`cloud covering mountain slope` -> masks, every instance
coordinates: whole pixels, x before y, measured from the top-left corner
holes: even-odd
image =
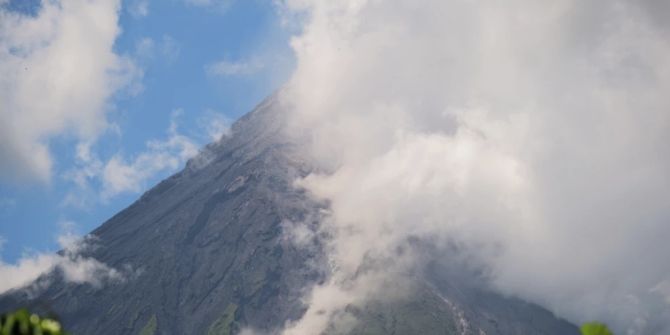
[[[303,31],[291,41],[297,57],[297,68],[283,98],[293,112],[293,133],[310,138],[312,153],[324,173],[312,174],[299,183],[318,197],[330,201],[332,213],[326,230],[334,237],[327,249],[336,273],[310,295],[312,309],[295,329],[310,325],[311,332],[324,326],[328,318],[380,284],[378,279],[409,271],[426,256],[397,252],[413,238],[436,240],[438,244],[459,243],[473,263],[485,268],[498,291],[542,304],[575,322],[597,319],[611,323],[621,334],[660,334],[670,332],[668,294],[670,244],[664,242],[670,234],[670,157],[667,144],[670,140],[670,35],[667,6],[664,1],[504,1],[364,1],[288,0],[287,7],[304,17]],[[334,294],[344,300],[330,300]]]

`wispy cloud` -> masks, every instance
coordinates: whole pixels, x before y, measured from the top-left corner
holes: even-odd
[[[115,269],[93,258],[84,255],[95,247],[96,240],[90,236],[81,237],[74,234],[65,226],[65,230],[57,239],[62,250],[62,254],[50,253],[28,253],[12,264],[5,263],[0,259],[0,293],[15,289],[27,287],[41,276],[59,270],[64,279],[69,282],[81,284],[89,284],[95,287],[99,287],[106,283],[122,282],[137,273],[129,267],[122,269]],[[1,237],[0,241],[5,242]]]
[[[175,62],[178,58],[181,51],[181,47],[178,41],[169,35],[163,35],[161,41],[160,49],[162,57],[167,61],[165,62],[171,63]]]
[[[82,142],[77,145],[76,167],[66,172],[63,177],[72,182],[74,187],[66,196],[61,205],[86,209],[98,202],[105,202],[121,194],[136,193],[142,192],[149,186],[148,182],[160,174],[174,172],[183,167],[186,161],[192,158],[200,157],[199,164],[207,164],[207,154],[199,149],[211,141],[217,141],[229,134],[231,121],[221,113],[208,109],[196,121],[198,130],[192,136],[184,134],[179,128],[179,119],[184,112],[180,108],[172,112],[170,124],[166,132],[168,137],[161,139],[154,139],[147,141],[144,150],[136,154],[129,156],[119,152],[103,160],[95,151],[91,142]]]
[[[205,8],[215,9],[222,12],[226,11],[234,4],[235,0],[183,0],[187,5]]]
[[[210,109],[206,110],[204,115],[197,119],[198,124],[201,129],[204,129],[210,141],[219,141],[222,137],[230,135],[232,121],[227,117],[223,114]]]
[[[13,209],[16,205],[17,204],[15,199],[6,197],[0,197],[0,214],[5,211]]]
[[[154,39],[147,37],[142,38],[137,41],[135,45],[135,54],[138,59],[143,60],[153,60],[159,58],[168,64],[173,63],[177,60],[181,51],[180,43],[169,35],[163,35],[159,41],[155,41]]]
[[[151,38],[147,37],[143,37],[138,40],[135,44],[135,53],[138,58],[142,59],[146,59],[153,58],[155,53],[155,41]]]
[[[127,159],[119,154],[112,157],[104,166],[102,172],[102,180],[103,184],[102,195],[103,199],[112,197],[125,192],[137,193],[146,188],[146,182],[160,172],[173,171],[180,167],[190,158],[194,157],[198,152],[198,145],[191,139],[178,132],[176,119],[182,111],[178,110],[173,113],[173,118],[168,133],[168,138],[164,140],[152,140],[146,143],[146,150],[133,158]]]
[[[254,59],[237,61],[223,60],[209,64],[205,66],[205,72],[210,75],[215,76],[246,76],[256,74],[265,68],[265,64],[259,59],[253,58]]]
[[[140,18],[145,17],[149,14],[149,0],[131,0],[128,6],[128,10],[131,15],[136,18]]]

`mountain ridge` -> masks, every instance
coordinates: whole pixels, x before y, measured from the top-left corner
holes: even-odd
[[[283,135],[286,120],[279,100],[275,94],[233,124],[230,135],[205,147],[199,155],[188,161],[184,169],[154,186],[128,207],[112,217],[91,233],[96,246],[84,254],[114,268],[127,270],[125,280],[105,283],[102,288],[84,284],[67,283],[57,272],[43,276],[34,292],[18,289],[0,296],[0,311],[24,305],[40,311],[56,311],[72,334],[236,334],[245,327],[269,334],[279,333],[284,325],[301,317],[306,307],[303,299],[310,286],[323,281],[328,276],[321,236],[310,239],[308,249],[295,245],[285,234],[286,224],[299,223],[314,233],[318,232],[324,204],[312,199],[304,190],[294,187],[295,180],[306,176],[314,170],[296,142]],[[346,331],[350,334],[562,334],[578,334],[577,328],[538,306],[471,287],[446,275],[447,279],[431,281],[430,285],[421,286],[409,300],[388,302],[372,301],[366,306],[352,306],[347,309],[361,321]],[[326,333],[339,333],[335,326]]]

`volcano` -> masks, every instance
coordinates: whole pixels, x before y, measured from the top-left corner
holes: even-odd
[[[33,284],[0,295],[0,310],[5,311],[21,307],[58,315],[69,332],[75,334],[235,334],[248,329],[260,334],[280,334],[285,324],[299,319],[307,308],[303,299],[311,286],[324,281],[328,274],[323,247],[325,237],[315,233],[308,249],[297,245],[285,235],[287,223],[300,222],[310,231],[318,232],[325,203],[312,199],[307,192],[294,186],[296,179],[307,176],[314,170],[298,144],[284,135],[285,114],[277,96],[267,99],[233,125],[230,134],[206,147],[179,172],[161,182],[141,196],[137,201],[104,223],[90,234],[94,246],[81,252],[121,272],[124,278],[105,281],[99,285],[69,283],[58,269],[44,275]],[[458,271],[444,271],[436,267],[428,270],[427,275],[417,280],[416,291],[404,299],[392,301],[372,301],[364,306],[351,306],[350,311],[358,321],[346,330],[348,334],[558,334],[562,335],[579,334],[578,329],[540,306],[496,293],[472,282]],[[339,333],[335,327],[325,332]]]

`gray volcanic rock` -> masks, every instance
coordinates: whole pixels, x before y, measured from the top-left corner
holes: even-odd
[[[189,162],[184,170],[163,181],[147,192],[131,206],[116,215],[92,233],[97,239],[97,248],[89,255],[112,267],[119,268],[129,265],[139,270],[137,275],[123,283],[111,283],[100,290],[87,285],[65,284],[58,278],[40,295],[28,301],[17,291],[4,298],[0,307],[13,307],[19,304],[46,306],[57,313],[74,334],[126,334],[137,333],[148,324],[155,322],[158,334],[205,334],[218,319],[234,312],[235,324],[247,324],[263,329],[272,329],[287,320],[301,315],[300,292],[306,282],[312,282],[318,275],[304,263],[312,256],[289,246],[280,238],[282,220],[300,221],[307,217],[308,212],[318,207],[301,192],[292,187],[292,181],[308,172],[304,164],[292,158],[292,145],[282,140],[278,135],[280,124],[277,113],[270,113],[270,99],[233,125],[232,136],[207,147],[202,154]]]
[[[68,330],[74,334],[236,334],[245,326],[273,334],[288,321],[299,318],[305,309],[300,299],[307,288],[325,277],[313,264],[321,262],[323,256],[317,240],[310,248],[297,248],[282,233],[286,222],[304,222],[315,231],[323,205],[311,200],[305,192],[293,187],[293,181],[309,173],[312,169],[300,155],[297,145],[282,137],[283,117],[275,98],[270,98],[234,124],[231,135],[206,147],[200,155],[188,162],[184,170],[159,183],[133,204],[110,219],[92,233],[96,240],[96,247],[85,254],[114,268],[127,270],[125,280],[107,282],[101,287],[65,282],[58,271],[45,275],[27,289],[14,290],[0,297],[0,307],[2,311],[24,306],[40,311],[52,311],[59,315]],[[354,312],[361,322],[351,333],[361,334],[578,334],[576,327],[556,318],[541,307],[472,288],[438,274],[419,289],[413,299],[386,304],[374,302]]]

